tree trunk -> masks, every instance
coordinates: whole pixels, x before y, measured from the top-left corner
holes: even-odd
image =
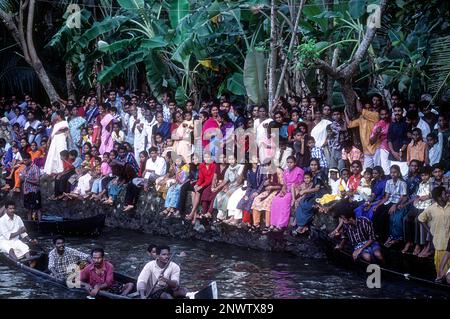
[[[275,8],[276,4],[276,0],[271,0],[271,30],[270,35],[271,33],[270,50],[271,50],[269,64],[268,92],[268,100],[269,112],[272,110],[274,102],[275,90],[275,84],[276,78],[275,80],[277,61],[277,39],[276,16],[276,12]]]
[[[65,70],[66,76],[66,80],[67,98],[70,99],[75,100],[76,98],[75,94],[75,90],[73,76],[73,71],[72,66],[70,62],[66,62]]]
[[[26,61],[34,70],[38,76],[39,79],[51,102],[60,101],[60,97],[50,79],[43,65],[36,52],[33,40],[33,33],[35,4],[35,0],[30,0],[27,2],[20,1],[20,4],[17,18],[17,13],[7,13],[0,9],[0,16],[1,20],[12,35],[21,48],[24,57]],[[26,34],[24,30],[25,18],[24,12],[28,8],[26,23]],[[16,15],[16,19],[12,18]]]
[[[352,119],[356,117],[358,112],[357,113],[356,104],[356,99],[357,97],[353,89],[351,81],[340,80],[339,83],[340,84],[345,104],[346,111],[350,118]]]

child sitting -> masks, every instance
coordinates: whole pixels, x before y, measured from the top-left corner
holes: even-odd
[[[295,208],[295,210],[298,206],[300,202],[305,196],[306,195],[305,191],[311,189],[313,186],[312,179],[312,175],[309,171],[304,173],[303,181],[300,185],[296,187],[294,185],[293,191],[292,202],[291,206]]]
[[[123,131],[122,131],[120,127],[120,123],[114,123],[113,126],[112,138],[115,143],[119,143],[120,144],[124,142],[125,140],[125,135]]]
[[[371,190],[372,176],[372,169],[370,168],[366,168],[366,170],[363,175],[361,179],[360,184],[357,188],[356,192],[353,196],[353,201],[357,202],[366,201],[367,201],[370,196],[372,192]]]
[[[415,244],[413,254],[420,257],[427,257],[431,255],[432,248],[431,245],[431,236],[422,224],[421,225],[416,217],[432,204],[431,193],[431,184],[430,180],[431,176],[431,167],[426,166],[421,169],[421,183],[420,183],[415,196],[408,202],[405,205],[413,204],[408,213],[404,218],[404,239],[406,244],[401,253],[406,253],[409,251],[413,244]]]

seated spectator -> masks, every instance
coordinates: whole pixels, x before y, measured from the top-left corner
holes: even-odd
[[[431,185],[430,181],[431,175],[431,168],[428,166],[421,168],[421,182],[415,195],[406,205],[413,203],[409,208],[408,214],[404,217],[404,237],[406,244],[402,252],[405,253],[409,252],[410,248],[415,244],[415,246],[413,254],[422,257],[427,257],[430,255],[431,247],[431,241],[428,233],[424,227],[418,222],[417,216],[432,204],[431,193]],[[421,248],[426,245],[424,249]]]

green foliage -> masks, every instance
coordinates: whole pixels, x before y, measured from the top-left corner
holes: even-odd
[[[263,52],[258,51],[253,49],[248,52],[245,59],[244,68],[243,80],[246,90],[248,96],[251,102],[255,104],[261,104],[266,98],[266,89],[265,85],[266,71],[266,58]]]
[[[315,39],[310,38],[306,40],[302,43],[298,45],[296,53],[297,61],[296,67],[300,69],[306,69],[310,68],[313,64],[315,59],[320,57],[319,51],[329,43],[325,42],[321,42],[317,43]]]

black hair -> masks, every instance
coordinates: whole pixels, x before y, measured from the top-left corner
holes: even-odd
[[[322,169],[321,168],[320,161],[318,158],[312,158],[309,163],[311,164],[313,161],[317,163],[316,164],[318,165],[318,170]]]
[[[429,133],[427,136],[427,138],[432,138],[434,141],[438,141],[438,136],[434,133]]]
[[[356,160],[352,162],[352,166],[353,164],[357,164],[361,169],[363,167],[361,161],[357,160]]]
[[[70,152],[69,150],[69,155],[71,155],[76,158],[77,156],[78,158],[78,154],[77,150],[71,150]]]
[[[153,249],[154,248],[158,249],[157,248],[159,247],[155,244],[151,243],[151,245],[150,243],[147,249],[147,253],[148,251],[150,254]]]
[[[52,240],[54,245],[55,245],[58,240],[63,240],[61,241],[65,242],[65,237],[64,237],[61,235],[58,235],[54,236]]]
[[[158,153],[156,152],[158,152],[158,148],[156,147],[152,147],[149,149],[149,153],[154,152]]]
[[[374,168],[373,166],[373,171],[377,171],[380,175],[382,178],[385,174],[385,173],[382,167],[383,166],[375,166]]]
[[[432,171],[431,167],[428,165],[424,165],[420,170],[420,174],[424,174],[431,175]]]
[[[341,217],[347,219],[351,219],[351,218],[355,219],[356,217],[353,209],[335,209],[336,213],[336,217]],[[344,204],[343,202],[342,204]]]
[[[439,186],[435,188],[431,191],[431,195],[433,199],[433,200],[437,202],[437,198],[438,200],[442,195],[443,192],[446,192],[445,188],[443,186]]]
[[[156,249],[157,256],[158,255],[160,255],[161,251],[164,250],[168,250],[170,253],[170,247],[166,245],[161,245],[163,246],[158,246]]]
[[[420,128],[416,127],[417,128],[413,128],[411,132],[417,132],[421,138],[422,136],[422,130]]]
[[[406,114],[406,118],[408,118],[410,120],[414,121],[419,120],[419,115],[417,110],[408,110]]]
[[[10,206],[14,206],[15,207],[16,205],[14,201],[10,200],[6,201],[6,202],[4,206],[6,209]]]
[[[91,252],[91,256],[93,256],[93,254],[98,252],[101,253],[102,257],[104,257],[104,249],[100,247],[96,247],[92,249]]]
[[[444,166],[439,163],[435,163],[437,164],[432,165],[432,167],[431,167],[433,171],[436,169],[441,169],[439,170],[445,171],[445,170]]]
[[[69,151],[65,150],[64,150],[60,152],[60,156],[64,158],[67,158],[69,154]]]

